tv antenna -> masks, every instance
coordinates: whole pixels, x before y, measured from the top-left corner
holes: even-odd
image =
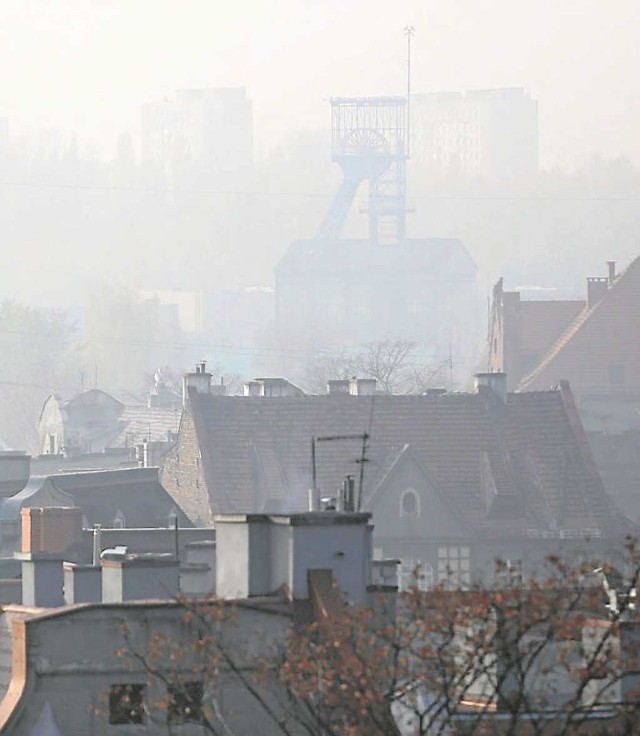
[[[334,435],[318,437],[312,437],[311,448],[312,470],[312,493],[317,494],[317,464],[316,455],[317,443],[323,442],[361,440],[361,450],[360,457],[354,461],[360,465],[359,471],[358,492],[356,506],[356,511],[360,512],[362,507],[363,495],[364,468],[365,463],[369,461],[367,457],[368,447],[368,443],[370,436],[366,431],[361,434],[356,434]]]

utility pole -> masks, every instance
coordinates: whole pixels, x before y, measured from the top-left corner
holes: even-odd
[[[410,107],[411,85],[411,42],[412,38],[415,33],[415,29],[411,24],[404,27],[404,34],[407,38],[407,140],[406,142],[407,158],[410,158]]]

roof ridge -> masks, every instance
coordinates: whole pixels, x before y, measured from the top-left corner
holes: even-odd
[[[522,378],[516,388],[517,392],[526,391],[527,385],[532,383],[553,361],[589,320],[608,299],[609,295],[626,279],[635,266],[640,266],[640,256],[638,256],[616,277],[604,296],[592,307],[586,306],[553,344],[545,355],[535,368]]]

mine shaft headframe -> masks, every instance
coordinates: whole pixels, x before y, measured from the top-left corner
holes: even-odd
[[[407,98],[398,96],[381,96],[379,97],[335,97],[330,99],[332,114],[332,157],[335,162],[342,163],[347,159],[362,158],[377,158],[391,160],[406,157],[406,120]]]
[[[316,240],[339,240],[355,196],[362,182],[368,181],[369,187],[367,212],[369,217],[369,239],[372,244],[395,244],[403,241],[405,236],[405,195],[406,183],[405,168],[407,156],[406,129],[407,99],[403,97],[363,97],[351,98],[338,97],[330,99],[332,115],[332,160],[339,164],[343,172],[343,180],[316,234]]]

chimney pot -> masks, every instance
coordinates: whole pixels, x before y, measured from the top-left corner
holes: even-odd
[[[609,260],[611,261],[607,261],[608,271],[608,278],[609,286],[613,285],[616,275],[616,261]]]

